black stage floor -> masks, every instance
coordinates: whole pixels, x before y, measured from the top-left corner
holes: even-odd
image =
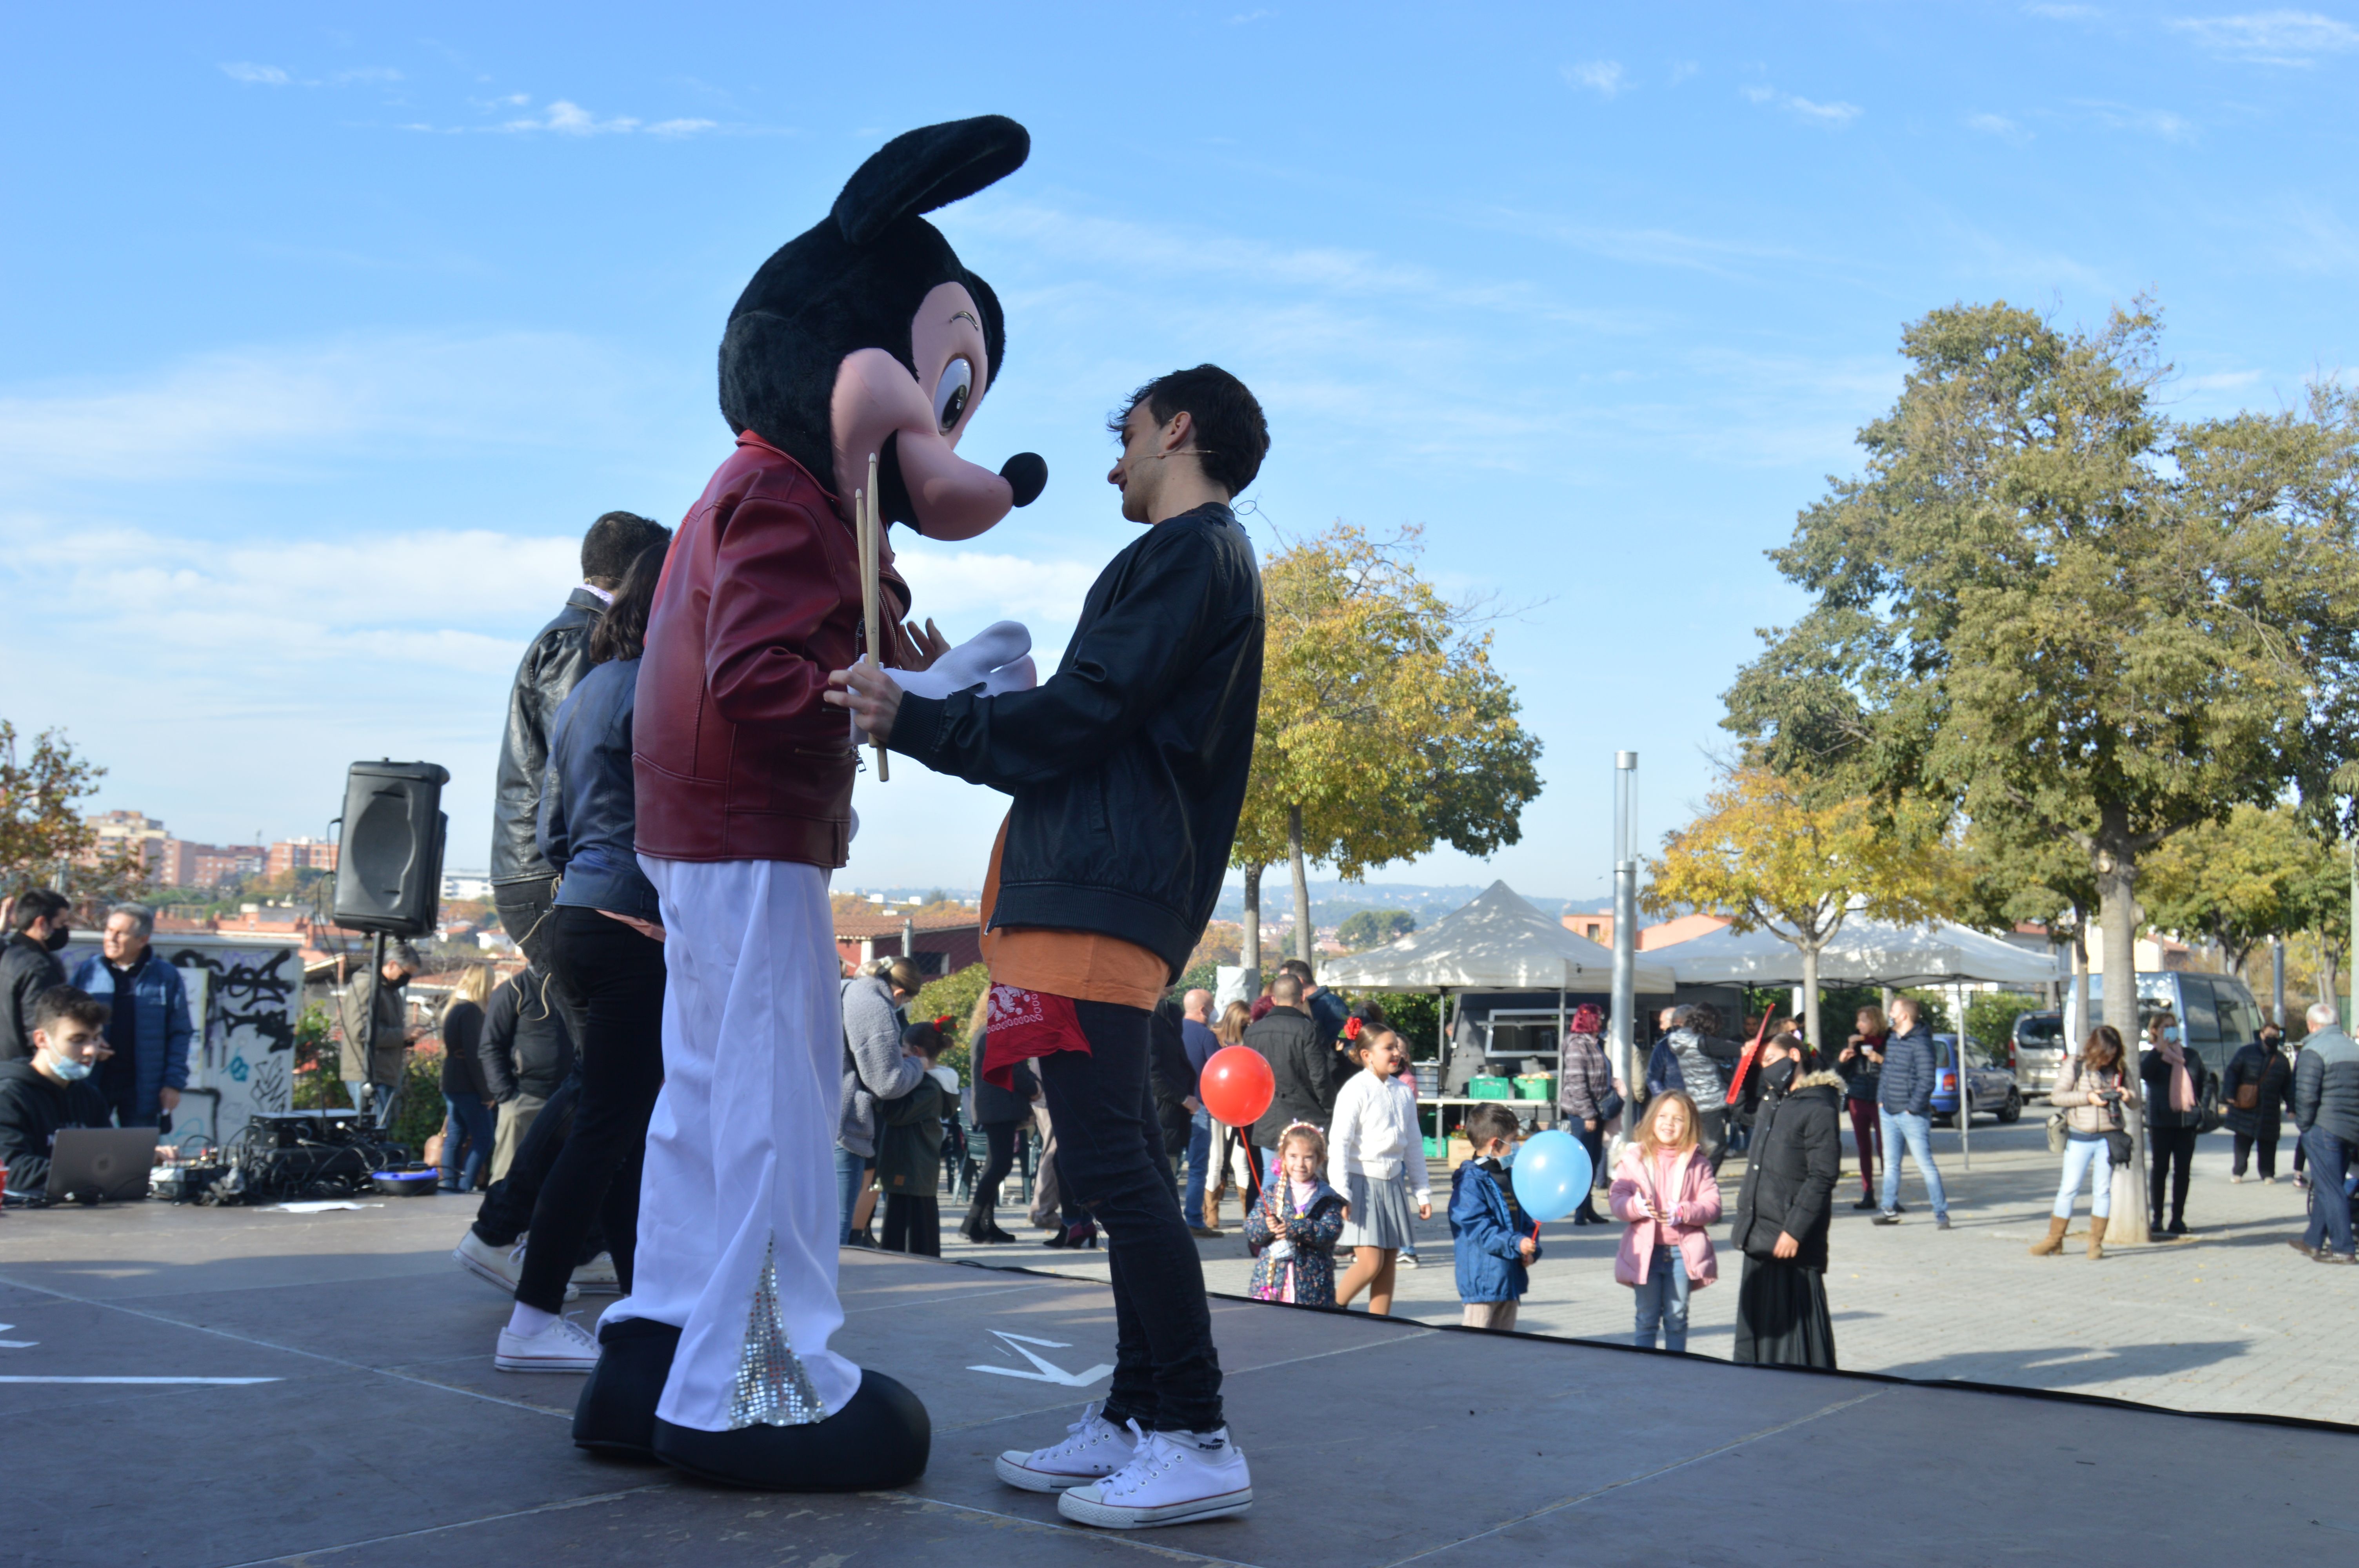
[[[447,1260],[472,1206],[441,1198],[317,1215],[141,1206],[0,1217],[1,1564],[1053,1564],[1199,1561],[1314,1568],[1329,1564],[1985,1564],[2019,1557],[2093,1565],[2281,1561],[2359,1563],[2359,1443],[2349,1432],[2243,1423],[2023,1396],[1758,1369],[1537,1337],[1490,1336],[1215,1299],[1232,1428],[1252,1462],[1257,1502],[1247,1517],[1123,1536],[1065,1526],[1049,1498],[1007,1490],[992,1476],[992,1454],[1058,1438],[1112,1360],[1112,1306],[1096,1283],[847,1251],[843,1350],[916,1389],[936,1423],[931,1470],[908,1492],[849,1497],[751,1496],[581,1454],[566,1440],[577,1378],[498,1374],[490,1358],[505,1301]]]

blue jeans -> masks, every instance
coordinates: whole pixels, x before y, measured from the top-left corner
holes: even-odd
[[[1684,1353],[1687,1342],[1690,1285],[1683,1255],[1677,1249],[1658,1245],[1654,1251],[1646,1281],[1636,1287],[1636,1325],[1633,1344],[1641,1348],[1656,1348],[1658,1325],[1664,1349]]]
[[[2342,1140],[2314,1125],[2301,1134],[2301,1144],[2307,1154],[2310,1173],[2309,1200],[2310,1218],[2304,1239],[2313,1249],[2326,1243],[2332,1251],[2347,1256],[2354,1249],[2350,1200],[2344,1184],[2351,1150]]]
[[[2110,1218],[2111,1184],[2110,1144],[2104,1139],[2090,1140],[2076,1138],[2069,1139],[2063,1159],[2061,1183],[2051,1212],[2055,1218],[2070,1219],[2077,1193],[2085,1181],[2091,1187],[2091,1211],[2094,1217]]]
[[[454,1185],[464,1192],[476,1190],[491,1161],[495,1134],[495,1113],[477,1098],[445,1096],[446,1119],[440,1180],[443,1185]],[[457,1161],[457,1152],[462,1141],[468,1146],[462,1169]]]
[[[1903,1147],[1919,1168],[1936,1217],[1946,1216],[1946,1198],[1939,1171],[1932,1162],[1930,1150],[1930,1117],[1882,1109],[1881,1129],[1886,1158],[1880,1206],[1886,1214],[1896,1209],[1899,1202],[1900,1158]]]
[[[1187,1183],[1182,1203],[1182,1217],[1191,1227],[1202,1225],[1203,1198],[1207,1186],[1213,1139],[1212,1119],[1208,1111],[1200,1109],[1192,1116],[1187,1158]]]
[[[853,1216],[863,1185],[867,1164],[866,1157],[853,1153],[839,1144],[835,1151],[835,1166],[840,1203],[839,1224],[839,1245],[849,1245]]]

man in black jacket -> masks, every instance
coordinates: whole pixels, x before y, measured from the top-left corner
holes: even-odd
[[[1796,1036],[1782,1033],[1767,1044],[1760,1057],[1764,1091],[1732,1231],[1732,1242],[1744,1255],[1733,1360],[1835,1368],[1833,1333],[1824,1289],[1832,1192],[1840,1171],[1839,1107],[1844,1080],[1828,1070],[1804,1075],[1805,1051]]]
[[[1318,1024],[1303,1005],[1302,985],[1296,975],[1282,969],[1270,983],[1271,1010],[1244,1031],[1243,1043],[1268,1061],[1275,1085],[1270,1108],[1253,1125],[1252,1139],[1263,1180],[1268,1180],[1281,1131],[1292,1122],[1304,1121],[1324,1130],[1330,1123],[1338,1091],[1352,1069],[1346,1058],[1320,1040]]]
[[[492,1179],[495,1184],[505,1179],[525,1137],[549,1100],[573,1068],[574,1048],[565,1017],[549,1000],[554,989],[538,964],[530,964],[496,988],[486,1004],[478,1052],[486,1089],[498,1103]]]
[[[2351,1206],[2343,1189],[2350,1156],[2359,1146],[2359,1044],[2343,1033],[2334,1003],[2315,1004],[2307,1014],[2310,1030],[2296,1060],[2292,1094],[2293,1117],[2308,1158],[2310,1220],[2304,1238],[2294,1244],[2318,1261],[2348,1264],[2354,1262]]]
[[[37,1046],[31,1057],[0,1063],[0,1166],[5,1166],[6,1193],[13,1201],[44,1201],[56,1132],[65,1128],[102,1128],[111,1125],[111,1107],[91,1073],[105,1046],[102,1033],[110,1008],[73,987],[60,985],[42,993],[27,1011]]]
[[[591,666],[587,645],[590,627],[612,600],[631,563],[645,547],[669,540],[670,531],[645,517],[619,510],[601,515],[583,537],[581,558],[583,581],[571,590],[561,611],[534,636],[514,676],[497,767],[489,878],[502,926],[530,959],[545,957],[556,872],[540,852],[537,838],[538,806],[548,762],[549,728],[559,707]]]
[[[355,1105],[360,1105],[364,1085],[373,1089],[370,1108],[382,1118],[403,1082],[407,1055],[413,1039],[408,1024],[406,985],[419,967],[417,952],[406,940],[395,939],[386,946],[385,959],[373,979],[364,971],[352,976],[337,997],[338,1021],[343,1036],[342,1077]]]
[[[1245,1458],[1227,1439],[1201,1263],[1164,1157],[1150,1069],[1150,1010],[1180,971],[1218,896],[1249,773],[1261,676],[1263,608],[1255,554],[1228,502],[1255,479],[1268,442],[1260,406],[1234,377],[1209,364],[1167,375],[1139,390],[1116,425],[1123,452],[1111,472],[1126,520],[1149,525],[1096,579],[1056,675],[1034,689],[906,697],[886,673],[865,664],[831,675],[830,702],[849,708],[865,733],[929,767],[1014,795],[985,884],[995,1062],[1034,1054],[1060,1141],[1059,1174],[1105,1225],[1117,1318],[1116,1366],[1103,1407],[1085,1415],[1066,1444],[1002,1455],[997,1472],[1009,1485],[1060,1492],[1060,1513],[1083,1523],[1129,1528],[1238,1513],[1252,1501]],[[1133,1420],[1147,1435],[1133,1445],[1121,1428]]]
[[[10,934],[0,952],[0,1062],[28,1059],[34,1054],[32,1014],[37,999],[45,991],[66,983],[67,976],[57,954],[71,939],[71,905],[65,896],[52,890],[36,888],[17,896],[9,918]]]

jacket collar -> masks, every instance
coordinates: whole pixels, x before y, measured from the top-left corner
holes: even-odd
[[[577,586],[570,592],[566,603],[568,608],[582,610],[594,615],[603,614],[608,603],[585,586]]]
[[[756,449],[768,459],[789,466],[800,472],[825,496],[832,508],[842,514],[845,511],[843,500],[796,459],[755,432],[750,429],[739,432],[735,439],[737,447]]]

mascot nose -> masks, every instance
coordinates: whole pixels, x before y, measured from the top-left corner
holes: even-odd
[[[1027,507],[1043,492],[1048,475],[1045,460],[1038,454],[1024,452],[1012,456],[999,471],[1000,477],[1009,484],[1015,507]]]

